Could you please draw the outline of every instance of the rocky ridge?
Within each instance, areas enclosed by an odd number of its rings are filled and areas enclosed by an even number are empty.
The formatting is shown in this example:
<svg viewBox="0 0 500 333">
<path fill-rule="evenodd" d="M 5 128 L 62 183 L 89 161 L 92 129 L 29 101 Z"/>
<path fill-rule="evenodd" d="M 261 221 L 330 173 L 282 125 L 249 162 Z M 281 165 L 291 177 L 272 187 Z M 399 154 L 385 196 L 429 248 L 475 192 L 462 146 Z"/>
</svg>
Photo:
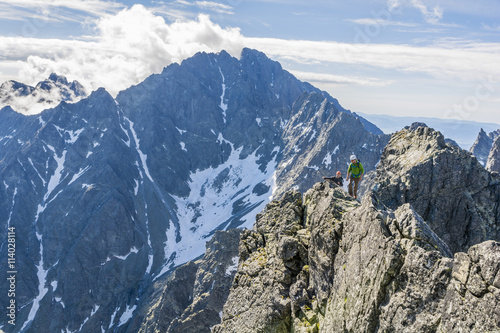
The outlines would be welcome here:
<svg viewBox="0 0 500 333">
<path fill-rule="evenodd" d="M 304 195 L 296 191 L 287 192 L 280 201 L 270 202 L 263 213 L 258 216 L 254 228 L 244 232 L 240 241 L 240 249 L 238 269 L 223 314 L 222 323 L 214 328 L 212 332 L 289 332 L 301 327 L 314 327 L 320 325 L 320 308 L 329 294 L 333 276 L 333 259 L 338 249 L 343 227 L 341 220 L 343 214 L 357 206 L 357 202 L 347 197 L 342 189 L 322 183 Z"/>
<path fill-rule="evenodd" d="M 0 220 L 0 251 L 7 252 L 7 226 L 16 227 L 17 262 L 18 278 L 16 287 L 17 325 L 13 328 L 0 319 L 0 328 L 8 332 L 97 331 L 132 332 L 151 324 L 147 308 L 152 300 L 150 295 L 160 295 L 173 268 L 200 257 L 205 250 L 204 244 L 219 230 L 252 226 L 256 215 L 282 186 L 289 186 L 283 179 L 293 174 L 297 180 L 311 183 L 345 165 L 349 152 L 343 151 L 341 131 L 350 131 L 350 124 L 370 143 L 383 143 L 386 137 L 369 134 L 359 118 L 342 108 L 334 98 L 306 83 L 299 81 L 259 51 L 245 49 L 239 60 L 224 52 L 217 54 L 200 53 L 182 63 L 169 66 L 162 72 L 123 92 L 115 99 L 102 88 L 76 103 L 64 102 L 37 115 L 25 116 L 7 107 L 0 110 Z M 314 124 L 305 143 L 286 138 L 300 128 L 300 122 L 307 125 Z M 324 104 L 321 113 L 337 125 L 320 128 L 316 112 Z M 316 144 L 320 129 L 328 132 L 329 151 Z M 364 151 L 375 163 L 383 150 L 378 145 Z M 178 319 L 179 328 L 200 309 L 194 305 L 191 314 Z M 6 270 L 0 273 L 0 289 L 7 289 Z M 195 265 L 178 274 L 191 280 Z M 290 119 L 306 104 L 299 123 Z M 275 178 L 276 169 L 284 170 L 285 154 L 288 171 Z M 183 315 L 188 302 L 182 302 L 176 314 Z M 8 299 L 0 297 L 0 305 L 6 308 Z M 293 104 L 300 96 L 302 102 L 292 110 Z M 364 142 L 357 141 L 352 144 L 362 149 Z M 310 169 L 304 161 L 313 161 Z"/>
<path fill-rule="evenodd" d="M 416 209 L 427 198 L 431 207 L 436 197 L 421 191 L 422 200 L 397 201 L 398 198 L 413 198 L 409 191 L 408 195 L 393 195 L 407 192 L 398 189 L 412 189 L 417 182 L 423 183 L 429 174 L 413 172 L 414 168 L 424 171 L 430 168 L 439 173 L 440 165 L 449 167 L 453 164 L 444 162 L 465 159 L 463 165 L 469 165 L 468 171 L 457 174 L 477 181 L 478 175 L 488 181 L 494 182 L 471 155 L 446 144 L 440 134 L 427 127 L 413 126 L 395 134 L 388 145 L 377 170 L 377 180 L 384 181 L 391 175 L 392 182 L 377 183 L 374 191 L 368 191 L 360 204 L 349 197 L 337 186 L 320 182 L 303 195 L 295 191 L 286 192 L 282 199 L 268 204 L 264 212 L 258 215 L 254 228 L 243 233 L 240 243 L 238 269 L 224 310 L 221 324 L 213 328 L 213 332 L 399 332 L 470 332 L 487 332 L 500 330 L 500 244 L 493 234 L 485 234 L 485 239 L 469 237 L 468 232 L 475 233 L 474 228 L 469 227 L 465 235 L 466 243 L 438 237 L 446 229 L 446 220 L 437 218 L 433 220 L 424 219 Z M 460 222 L 460 214 L 444 210 L 455 223 Z M 456 190 L 448 196 L 460 198 L 466 194 L 464 190 Z M 479 205 L 475 209 L 479 213 L 483 207 Z M 497 205 L 499 201 L 495 196 L 492 201 Z M 460 251 L 456 244 L 462 245 L 464 250 Z M 439 223 L 445 224 L 441 229 Z"/>
<path fill-rule="evenodd" d="M 441 133 L 420 124 L 414 124 L 393 135 L 384 150 L 373 181 L 364 185 L 371 186 L 385 205 L 393 209 L 409 202 L 440 238 L 447 243 L 452 252 L 465 251 L 470 247 L 489 239 L 500 241 L 500 212 L 497 208 L 500 204 L 500 178 L 484 169 L 470 153 L 453 145 L 446 144 Z"/>
<path fill-rule="evenodd" d="M 293 187 L 301 193 L 312 187 L 324 175 L 335 175 L 335 171 L 340 171 L 345 177 L 350 155 L 355 154 L 362 162 L 366 171 L 374 170 L 379 161 L 384 147 L 390 139 L 390 135 L 375 135 L 365 130 L 363 124 L 358 117 L 354 116 L 339 109 L 332 103 L 317 93 L 303 94 L 294 103 L 292 107 L 292 116 L 284 129 L 283 140 L 284 147 L 280 164 L 276 170 L 277 182 L 277 188 L 274 194 L 278 198 L 288 189 Z"/>
<path fill-rule="evenodd" d="M 469 151 L 477 158 L 480 163 L 488 169 L 486 166 L 489 160 L 489 156 L 491 151 L 493 147 L 493 144 L 500 135 L 500 129 L 489 133 L 487 133 L 482 129 L 481 129 L 475 141 L 471 147 Z"/>
<path fill-rule="evenodd" d="M 485 167 L 488 170 L 492 172 L 500 172 L 500 137 L 497 137 L 493 142 L 491 149 L 489 153 L 487 161 Z"/>
</svg>

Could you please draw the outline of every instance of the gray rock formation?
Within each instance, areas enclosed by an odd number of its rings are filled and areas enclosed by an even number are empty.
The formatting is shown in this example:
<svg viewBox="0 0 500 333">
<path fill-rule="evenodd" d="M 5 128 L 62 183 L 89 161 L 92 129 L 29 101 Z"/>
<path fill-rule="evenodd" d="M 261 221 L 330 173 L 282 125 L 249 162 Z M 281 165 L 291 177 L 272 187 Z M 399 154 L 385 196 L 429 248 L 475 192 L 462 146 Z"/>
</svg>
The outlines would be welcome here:
<svg viewBox="0 0 500 333">
<path fill-rule="evenodd" d="M 214 236 L 207 244 L 207 250 L 203 257 L 198 260 L 186 264 L 178 268 L 171 274 L 154 282 L 154 286 L 149 289 L 151 293 L 140 306 L 132 323 L 128 325 L 127 332 L 210 332 L 211 327 L 219 323 L 221 318 L 222 310 L 228 296 L 231 285 L 235 275 L 237 266 L 239 241 L 242 231 L 238 229 L 234 229 L 227 231 L 217 231 Z"/>
<path fill-rule="evenodd" d="M 498 330 L 500 315 L 497 309 L 500 301 L 498 288 L 493 281 L 497 278 L 500 244 L 492 241 L 479 244 L 469 249 L 468 253 L 457 253 L 453 259 L 448 257 L 448 247 L 433 233 L 420 216 L 407 204 L 400 207 L 395 211 L 380 209 L 377 196 L 365 196 L 362 207 L 344 218 L 344 231 L 339 252 L 335 258 L 335 277 L 323 324 L 320 328 L 320 332 L 360 331 L 367 332 L 383 331 L 406 332 L 476 331 L 481 332 Z M 483 294 L 477 292 L 472 285 L 479 282 Z M 480 272 L 481 269 L 491 272 L 485 280 Z"/>
<path fill-rule="evenodd" d="M 388 332 L 495 331 L 500 329 L 500 242 L 489 241 L 473 246 L 465 253 L 459 252 L 452 256 L 448 246 L 432 230 L 409 204 L 403 204 L 395 210 L 385 207 L 375 193 L 365 196 L 361 205 L 346 196 L 343 191 L 325 184 L 318 184 L 305 194 L 302 202 L 300 192 L 287 192 L 281 201 L 272 202 L 259 217 L 253 230 L 244 233 L 240 246 L 240 259 L 236 276 L 224 310 L 222 321 L 212 332 Z"/>
<path fill-rule="evenodd" d="M 492 149 L 493 143 L 500 135 L 500 129 L 487 134 L 482 128 L 477 138 L 471 147 L 469 151 L 474 155 L 483 166 L 486 166 L 488 159 L 489 154 L 490 156 L 490 150 Z"/>
<path fill-rule="evenodd" d="M 319 324 L 318 310 L 328 296 L 333 278 L 333 260 L 339 247 L 339 240 L 342 235 L 341 216 L 358 205 L 356 201 L 346 196 L 345 192 L 335 185 L 321 183 L 315 185 L 315 189 L 306 193 L 303 202 L 301 193 L 296 191 L 287 192 L 280 201 L 274 201 L 268 204 L 264 212 L 258 216 L 253 230 L 246 230 L 241 238 L 238 269 L 228 300 L 224 308 L 222 323 L 214 328 L 212 332 L 287 332 L 300 331 L 300 328 L 314 327 Z"/>
<path fill-rule="evenodd" d="M 465 251 L 470 247 L 489 239 L 500 241 L 500 213 L 498 209 L 500 194 L 500 179 L 486 171 L 470 153 L 455 146 L 446 144 L 442 135 L 430 128 L 421 126 L 412 126 L 394 134 L 383 153 L 373 181 L 370 186 L 374 185 L 378 196 L 382 202 L 390 208 L 395 209 L 405 203 L 410 203 L 431 227 L 449 246 L 452 252 Z"/>
<path fill-rule="evenodd" d="M 242 238 L 238 271 L 224 310 L 222 322 L 214 328 L 214 332 L 439 332 L 494 332 L 500 330 L 500 246 L 497 237 L 498 218 L 495 212 L 499 202 L 497 179 L 484 169 L 471 154 L 445 142 L 442 134 L 420 124 L 414 124 L 393 135 L 372 178 L 375 182 L 374 191 L 368 191 L 360 204 L 350 198 L 337 186 L 323 183 L 317 184 L 302 197 L 296 192 L 287 192 L 282 200 L 271 203 L 259 217 L 253 230 L 246 232 Z"/>
<path fill-rule="evenodd" d="M 494 140 L 490 151 L 488 157 L 485 167 L 485 168 L 491 172 L 500 172 L 500 136 Z"/>
</svg>

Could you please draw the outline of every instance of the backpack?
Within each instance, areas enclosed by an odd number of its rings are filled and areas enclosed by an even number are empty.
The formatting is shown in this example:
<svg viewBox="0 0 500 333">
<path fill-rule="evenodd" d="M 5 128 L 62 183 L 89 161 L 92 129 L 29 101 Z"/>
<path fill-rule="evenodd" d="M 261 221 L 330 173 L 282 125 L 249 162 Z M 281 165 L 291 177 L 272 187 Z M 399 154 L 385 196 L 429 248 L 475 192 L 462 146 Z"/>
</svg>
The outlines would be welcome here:
<svg viewBox="0 0 500 333">
<path fill-rule="evenodd" d="M 358 178 L 359 177 L 361 173 L 355 174 L 351 171 L 351 176 L 355 178 Z M 357 161 L 356 168 L 357 166 L 359 170 L 359 164 L 361 164 L 361 163 L 360 159 L 357 159 Z M 350 166 L 349 167 L 353 166 L 354 167 L 355 165 L 351 163 L 350 162 Z"/>
</svg>

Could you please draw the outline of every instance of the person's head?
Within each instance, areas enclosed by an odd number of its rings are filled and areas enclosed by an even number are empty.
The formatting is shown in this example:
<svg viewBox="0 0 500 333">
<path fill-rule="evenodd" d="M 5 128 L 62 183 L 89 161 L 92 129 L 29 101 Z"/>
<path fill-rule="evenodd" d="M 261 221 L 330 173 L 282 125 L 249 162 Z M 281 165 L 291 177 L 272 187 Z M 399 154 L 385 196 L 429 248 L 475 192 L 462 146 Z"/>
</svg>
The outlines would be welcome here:
<svg viewBox="0 0 500 333">
<path fill-rule="evenodd" d="M 357 158 L 354 154 L 350 156 L 350 159 L 352 163 L 356 163 L 357 159 Z"/>
<path fill-rule="evenodd" d="M 336 174 L 337 177 L 340 177 L 341 176 L 341 172 L 339 171 L 337 171 Z"/>
</svg>

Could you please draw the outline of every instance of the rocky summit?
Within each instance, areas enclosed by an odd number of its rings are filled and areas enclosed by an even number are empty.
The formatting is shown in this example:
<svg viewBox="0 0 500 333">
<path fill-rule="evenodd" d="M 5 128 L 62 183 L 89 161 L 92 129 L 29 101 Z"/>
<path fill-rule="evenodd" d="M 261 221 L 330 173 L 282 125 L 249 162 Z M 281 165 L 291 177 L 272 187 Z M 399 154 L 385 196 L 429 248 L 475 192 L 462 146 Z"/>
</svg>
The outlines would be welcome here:
<svg viewBox="0 0 500 333">
<path fill-rule="evenodd" d="M 414 125 L 394 134 L 385 148 L 376 171 L 376 177 L 371 184 L 382 202 L 387 206 L 394 209 L 405 203 L 410 203 L 440 238 L 447 243 L 452 252 L 465 251 L 472 246 L 487 240 L 500 240 L 500 213 L 498 209 L 500 202 L 500 179 L 497 174 L 486 171 L 472 154 L 453 145 L 446 144 L 441 133 L 426 126 Z"/>
<path fill-rule="evenodd" d="M 481 180 L 480 187 L 496 187 L 496 180 L 468 153 L 446 144 L 441 134 L 421 124 L 416 124 L 394 134 L 385 150 L 376 172 L 374 189 L 367 191 L 361 203 L 347 196 L 342 189 L 329 183 L 318 183 L 302 196 L 300 192 L 289 191 L 279 200 L 271 202 L 257 218 L 254 228 L 243 233 L 240 241 L 238 269 L 224 309 L 221 323 L 213 328 L 213 332 L 482 332 L 500 331 L 500 244 L 496 238 L 496 216 L 488 213 L 482 200 L 469 186 Z M 444 206 L 440 215 L 433 206 L 441 202 L 435 193 L 446 194 L 446 200 L 464 202 L 469 197 L 468 207 L 484 219 L 478 219 L 472 214 L 464 220 L 472 225 L 464 226 L 459 205 Z M 498 197 L 492 197 L 489 202 L 495 207 L 500 203 Z M 454 173 L 463 176 L 457 181 L 461 187 L 452 180 Z M 443 176 L 437 186 L 427 179 L 440 179 L 437 175 Z M 429 208 L 420 213 L 425 202 Z M 476 225 L 484 232 L 477 234 Z M 461 232 L 454 235 L 455 228 Z"/>
<path fill-rule="evenodd" d="M 492 170 L 488 164 L 498 164 L 498 157 L 495 152 L 490 160 L 490 155 L 493 150 L 493 145 L 496 141 L 500 134 L 500 129 L 489 133 L 487 133 L 482 129 L 481 129 L 473 145 L 471 146 L 470 151 L 478 160 L 485 168 L 491 171 L 499 171 L 497 170 Z"/>
</svg>

